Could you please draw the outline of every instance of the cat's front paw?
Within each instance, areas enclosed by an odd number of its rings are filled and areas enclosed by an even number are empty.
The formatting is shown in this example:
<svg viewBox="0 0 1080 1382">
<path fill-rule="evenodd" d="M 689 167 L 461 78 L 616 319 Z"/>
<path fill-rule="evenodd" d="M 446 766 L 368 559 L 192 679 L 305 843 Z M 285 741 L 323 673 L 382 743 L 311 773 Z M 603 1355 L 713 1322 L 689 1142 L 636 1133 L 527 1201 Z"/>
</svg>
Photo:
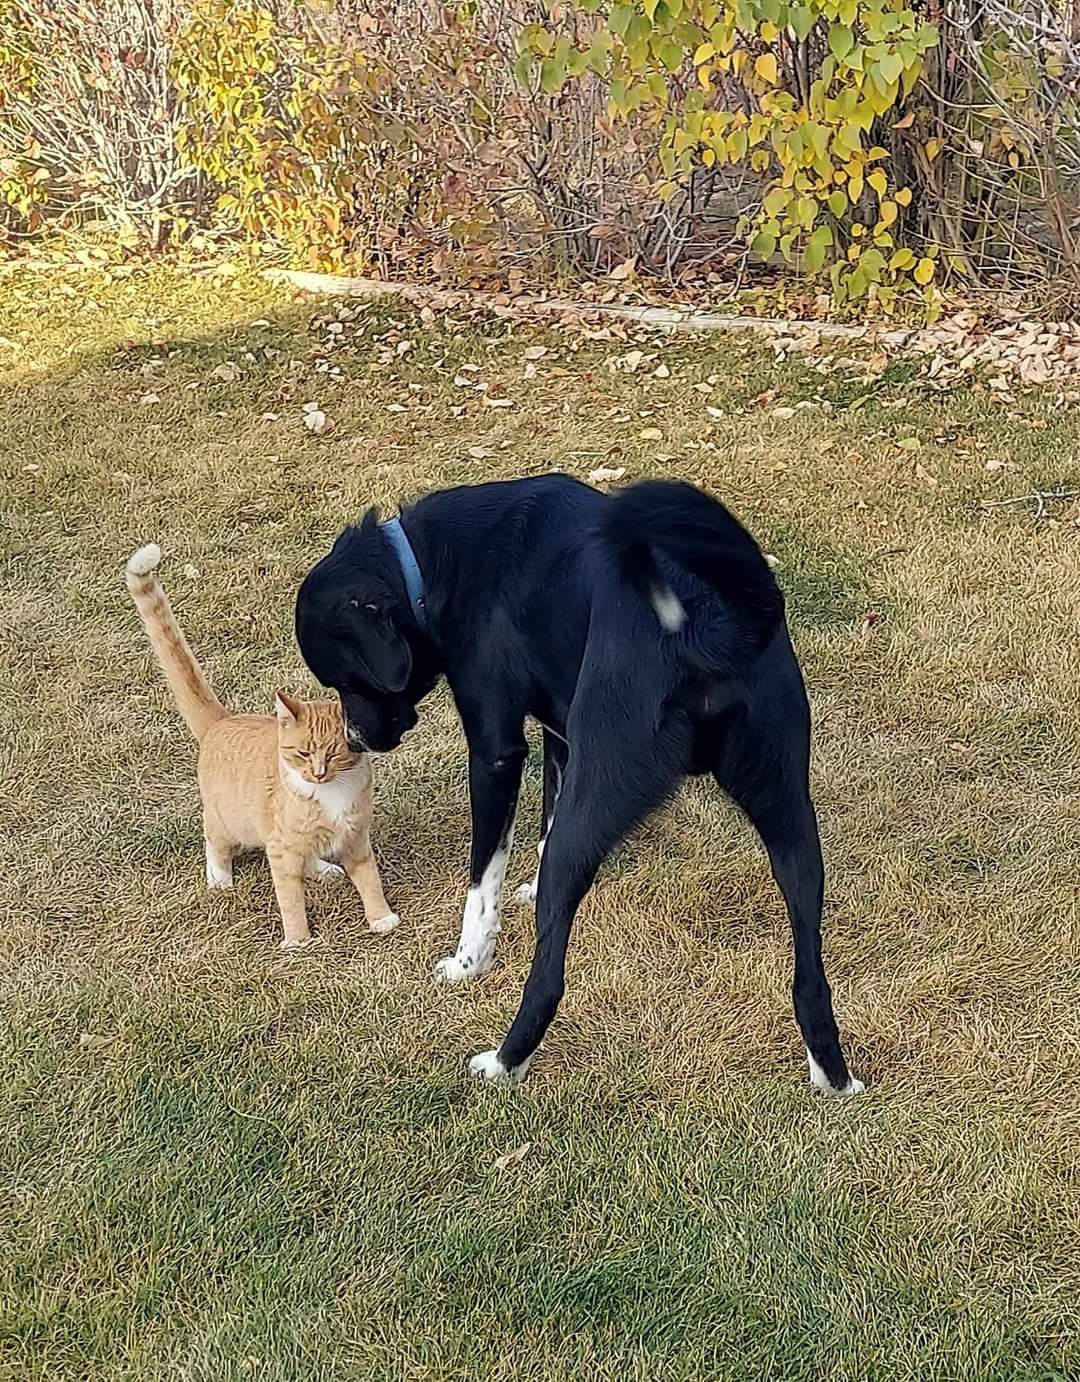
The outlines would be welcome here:
<svg viewBox="0 0 1080 1382">
<path fill-rule="evenodd" d="M 388 933 L 397 927 L 400 922 L 400 917 L 395 913 L 392 912 L 380 918 L 368 922 L 369 930 L 378 934 L 384 934 Z"/>
<path fill-rule="evenodd" d="M 321 936 L 313 936 L 309 935 L 305 937 L 287 937 L 282 940 L 279 947 L 282 951 L 294 952 L 311 949 L 322 944 L 323 940 Z"/>
</svg>

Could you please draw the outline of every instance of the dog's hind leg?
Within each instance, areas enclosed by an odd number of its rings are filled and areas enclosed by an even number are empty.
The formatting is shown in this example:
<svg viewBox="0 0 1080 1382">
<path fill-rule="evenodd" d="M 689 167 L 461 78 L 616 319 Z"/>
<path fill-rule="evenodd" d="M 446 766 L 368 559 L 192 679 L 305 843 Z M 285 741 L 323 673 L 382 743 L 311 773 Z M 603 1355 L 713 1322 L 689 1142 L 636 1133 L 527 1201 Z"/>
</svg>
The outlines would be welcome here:
<svg viewBox="0 0 1080 1382">
<path fill-rule="evenodd" d="M 737 723 L 730 724 L 719 744 L 715 775 L 721 787 L 744 810 L 767 849 L 774 878 L 784 898 L 789 915 L 794 945 L 794 1010 L 805 1044 L 811 1084 L 834 1095 L 862 1093 L 863 1083 L 851 1075 L 842 1052 L 822 957 L 821 927 L 824 887 L 824 870 L 816 817 L 808 786 L 809 718 L 803 697 L 799 714 L 793 702 L 785 707 L 785 717 L 770 718 L 768 733 L 756 727 L 753 713 L 740 712 Z"/>
<path fill-rule="evenodd" d="M 543 780 L 541 834 L 537 847 L 538 864 L 536 872 L 531 880 L 521 884 L 515 891 L 514 896 L 518 902 L 527 905 L 535 905 L 539 878 L 539 869 L 548 836 L 550 832 L 566 766 L 569 749 L 564 739 L 545 728 L 543 732 Z"/>
<path fill-rule="evenodd" d="M 622 724 L 626 738 L 618 737 L 618 719 L 605 716 L 602 706 L 592 705 L 589 722 L 574 742 L 589 745 L 586 751 L 573 750 L 540 866 L 536 919 L 536 948 L 518 1012 L 501 1047 L 472 1057 L 469 1071 L 480 1078 L 521 1081 L 539 1044 L 556 1013 L 564 991 L 566 952 L 577 908 L 611 848 L 669 796 L 684 775 L 690 737 L 673 727 L 653 740 L 651 718 L 640 726 Z"/>
<path fill-rule="evenodd" d="M 452 983 L 480 977 L 491 968 L 500 929 L 501 894 L 513 836 L 514 821 L 522 771 L 527 752 L 522 723 L 505 726 L 500 733 L 467 718 L 464 707 L 460 707 L 470 744 L 470 802 L 472 822 L 470 881 L 456 953 L 441 960 L 435 970 L 437 980 Z"/>
</svg>

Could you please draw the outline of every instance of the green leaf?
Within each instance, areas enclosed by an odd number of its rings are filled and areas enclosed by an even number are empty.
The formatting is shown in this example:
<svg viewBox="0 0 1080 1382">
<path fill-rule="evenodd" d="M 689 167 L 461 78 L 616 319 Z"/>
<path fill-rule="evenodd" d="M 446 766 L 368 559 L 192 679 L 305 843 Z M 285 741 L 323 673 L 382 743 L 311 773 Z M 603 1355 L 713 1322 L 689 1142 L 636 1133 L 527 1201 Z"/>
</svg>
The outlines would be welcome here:
<svg viewBox="0 0 1080 1382">
<path fill-rule="evenodd" d="M 815 15 L 809 6 L 801 5 L 790 5 L 788 11 L 788 24 L 800 42 L 806 39 L 815 22 Z"/>
<path fill-rule="evenodd" d="M 661 44 L 659 52 L 660 59 L 669 71 L 674 72 L 681 66 L 684 55 L 682 48 L 668 38 Z"/>
<path fill-rule="evenodd" d="M 898 52 L 891 52 L 884 55 L 876 65 L 877 71 L 884 78 L 886 83 L 890 85 L 898 81 L 904 69 L 903 59 Z"/>
<path fill-rule="evenodd" d="M 803 261 L 805 269 L 810 273 L 815 274 L 819 272 L 824 265 L 827 248 L 825 244 L 819 241 L 812 240 L 807 244 L 804 254 Z"/>
<path fill-rule="evenodd" d="M 540 82 L 542 90 L 549 95 L 555 95 L 560 91 L 566 80 L 566 68 L 564 63 L 556 59 L 548 58 L 542 61 L 540 71 Z"/>
<path fill-rule="evenodd" d="M 854 37 L 850 28 L 843 24 L 834 24 L 830 26 L 828 40 L 830 49 L 837 60 L 843 60 L 850 52 L 854 45 Z"/>
<path fill-rule="evenodd" d="M 757 234 L 751 244 L 751 250 L 763 259 L 767 259 L 772 256 L 776 248 L 777 237 L 774 232 L 763 230 Z"/>
<path fill-rule="evenodd" d="M 633 5 L 615 4 L 611 9 L 608 21 L 608 26 L 612 33 L 621 38 L 625 36 L 635 12 Z"/>
</svg>

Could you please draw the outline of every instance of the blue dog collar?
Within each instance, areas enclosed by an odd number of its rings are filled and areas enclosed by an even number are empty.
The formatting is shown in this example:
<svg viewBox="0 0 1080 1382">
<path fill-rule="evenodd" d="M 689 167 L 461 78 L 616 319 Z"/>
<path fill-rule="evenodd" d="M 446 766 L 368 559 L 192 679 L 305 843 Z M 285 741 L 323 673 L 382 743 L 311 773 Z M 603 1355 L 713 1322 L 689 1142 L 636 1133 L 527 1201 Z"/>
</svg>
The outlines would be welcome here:
<svg viewBox="0 0 1080 1382">
<path fill-rule="evenodd" d="M 427 618 L 424 597 L 423 577 L 413 549 L 402 526 L 399 518 L 393 518 L 381 524 L 381 530 L 387 538 L 397 558 L 416 619 L 422 629 L 427 629 Z"/>
</svg>

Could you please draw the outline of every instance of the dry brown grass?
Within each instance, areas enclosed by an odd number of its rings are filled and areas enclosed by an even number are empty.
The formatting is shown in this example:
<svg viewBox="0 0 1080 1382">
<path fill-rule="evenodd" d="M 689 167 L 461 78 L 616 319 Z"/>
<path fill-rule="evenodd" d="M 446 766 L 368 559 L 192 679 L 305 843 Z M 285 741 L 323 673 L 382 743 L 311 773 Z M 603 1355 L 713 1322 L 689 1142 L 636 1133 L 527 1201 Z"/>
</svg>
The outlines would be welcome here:
<svg viewBox="0 0 1080 1382">
<path fill-rule="evenodd" d="M 1053 524 L 976 513 L 976 498 L 1080 479 L 1077 417 L 1032 396 L 1011 420 L 975 389 L 929 397 L 898 368 L 862 408 L 840 375 L 824 380 L 839 408 L 778 421 L 748 401 L 767 386 L 794 403 L 823 381 L 741 343 L 658 343 L 670 380 L 608 370 L 625 347 L 547 337 L 552 353 L 523 379 L 523 335 L 371 312 L 335 386 L 313 370 L 306 309 L 254 280 L 215 286 L 160 276 L 118 283 L 5 281 L 3 406 L 3 964 L 0 980 L 10 1100 L 0 1131 L 13 1182 L 6 1344 L 10 1376 L 208 1376 L 613 1376 L 1068 1377 L 1080 1364 L 1072 1329 L 1080 1270 L 1080 696 L 1080 530 L 1075 509 Z M 719 491 L 778 557 L 816 716 L 815 782 L 829 870 L 826 952 L 848 1053 L 869 1093 L 843 1106 L 804 1094 L 783 911 L 754 837 L 713 792 L 696 783 L 612 860 L 578 918 L 566 1000 L 529 1085 L 511 1096 L 465 1086 L 463 1057 L 497 1039 L 511 1017 L 528 961 L 531 919 L 510 906 L 496 970 L 475 989 L 436 989 L 429 974 L 457 934 L 468 834 L 463 741 L 445 697 L 437 694 L 410 744 L 377 764 L 377 843 L 388 896 L 405 921 L 389 938 L 370 937 L 347 886 L 318 887 L 311 912 L 328 943 L 303 957 L 280 956 L 268 870 L 253 860 L 227 899 L 203 891 L 192 749 L 152 665 L 119 572 L 130 549 L 153 538 L 166 550 L 161 576 L 219 694 L 235 707 L 265 707 L 276 684 L 308 688 L 289 633 L 296 582 L 344 521 L 432 486 L 561 467 L 583 474 L 601 462 L 682 476 Z M 538 764 L 530 762 L 512 878 L 529 873 L 538 811 Z M 452 382 L 467 362 L 518 406 L 498 412 Z M 124 341 L 167 340 L 177 353 L 146 378 Z M 211 379 L 215 364 L 267 346 L 279 352 L 228 384 Z M 395 322 L 416 349 L 383 367 L 376 342 Z M 298 421 L 303 401 L 319 399 L 338 425 L 316 438 Z M 524 1139 L 534 1144 L 518 1168 L 494 1177 L 493 1158 Z M 708 400 L 691 386 L 721 376 Z"/>
</svg>

